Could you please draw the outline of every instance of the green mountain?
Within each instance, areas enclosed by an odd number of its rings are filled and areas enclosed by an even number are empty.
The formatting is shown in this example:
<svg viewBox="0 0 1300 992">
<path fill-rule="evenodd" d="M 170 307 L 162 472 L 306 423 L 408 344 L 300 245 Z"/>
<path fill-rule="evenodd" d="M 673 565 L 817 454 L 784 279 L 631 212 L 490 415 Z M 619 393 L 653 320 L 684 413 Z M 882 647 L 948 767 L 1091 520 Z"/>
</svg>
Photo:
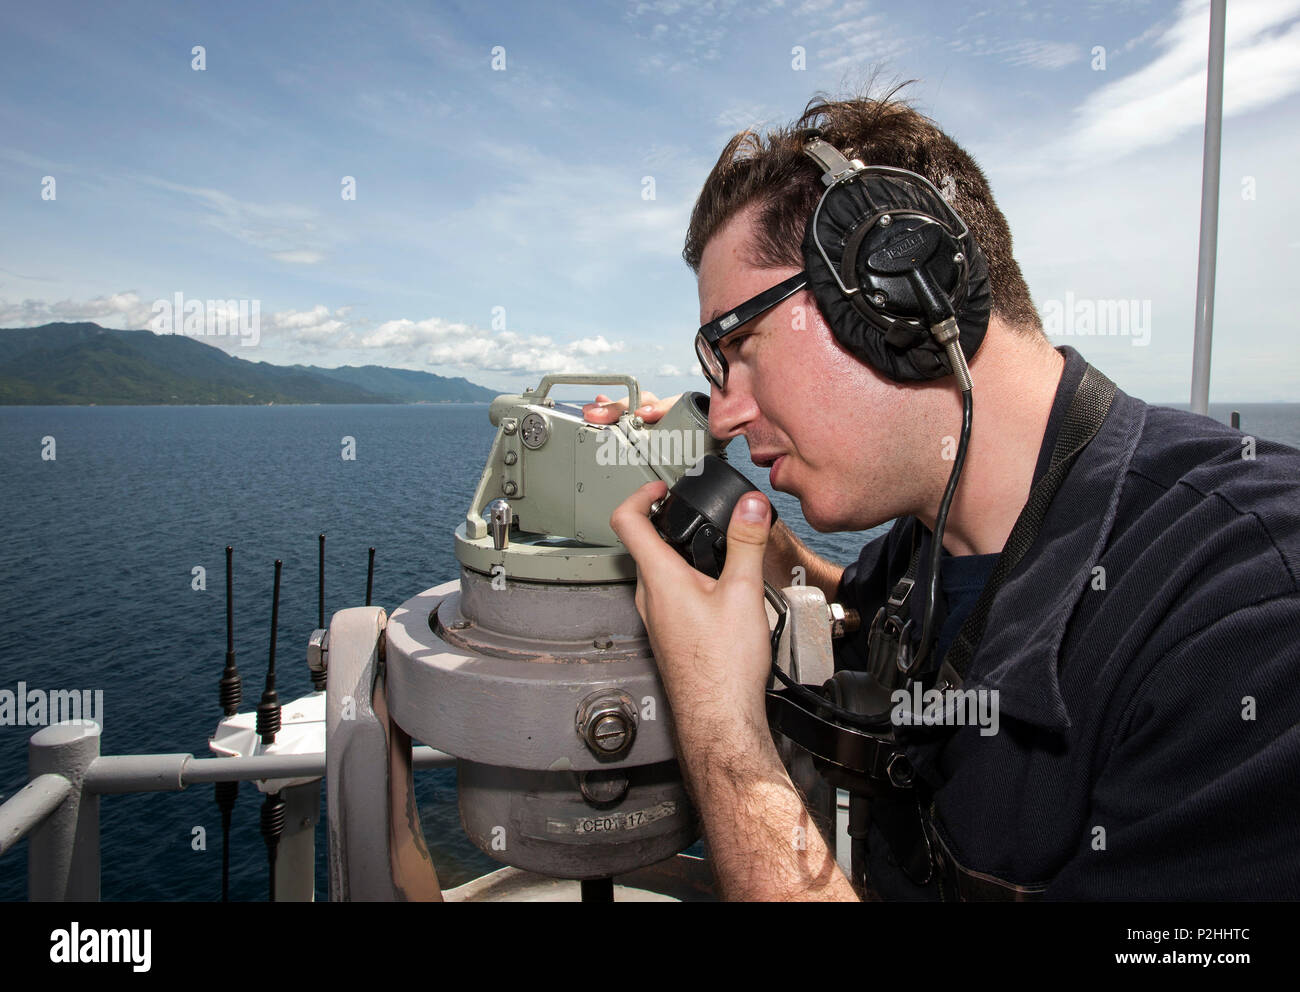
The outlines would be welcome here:
<svg viewBox="0 0 1300 992">
<path fill-rule="evenodd" d="M 497 393 L 461 378 L 448 378 L 424 372 L 368 366 L 327 369 L 304 365 L 282 366 L 244 360 L 190 337 L 111 329 L 88 323 L 53 323 L 31 328 L 0 329 L 0 405 L 131 404 L 136 405 L 469 402 L 490 401 Z"/>
</svg>

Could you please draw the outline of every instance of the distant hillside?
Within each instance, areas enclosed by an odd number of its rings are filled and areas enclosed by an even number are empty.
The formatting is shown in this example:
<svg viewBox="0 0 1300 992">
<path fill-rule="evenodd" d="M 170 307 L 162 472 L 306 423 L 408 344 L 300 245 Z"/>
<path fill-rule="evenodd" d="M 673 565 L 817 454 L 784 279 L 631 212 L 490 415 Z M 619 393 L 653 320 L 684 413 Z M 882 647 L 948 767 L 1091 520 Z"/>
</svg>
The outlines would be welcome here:
<svg viewBox="0 0 1300 992">
<path fill-rule="evenodd" d="M 472 383 L 462 377 L 448 378 L 418 371 L 368 365 L 360 367 L 347 366 L 331 369 L 308 366 L 294 366 L 337 382 L 359 388 L 371 393 L 393 397 L 398 402 L 478 401 L 494 399 L 501 391 L 492 391 Z"/>
<path fill-rule="evenodd" d="M 446 378 L 429 373 L 372 366 L 326 369 L 304 365 L 282 366 L 244 360 L 188 336 L 108 329 L 93 323 L 51 323 L 35 328 L 0 329 L 0 405 L 34 405 L 93 404 L 97 405 L 383 403 L 491 401 L 497 393 L 461 378 Z"/>
</svg>

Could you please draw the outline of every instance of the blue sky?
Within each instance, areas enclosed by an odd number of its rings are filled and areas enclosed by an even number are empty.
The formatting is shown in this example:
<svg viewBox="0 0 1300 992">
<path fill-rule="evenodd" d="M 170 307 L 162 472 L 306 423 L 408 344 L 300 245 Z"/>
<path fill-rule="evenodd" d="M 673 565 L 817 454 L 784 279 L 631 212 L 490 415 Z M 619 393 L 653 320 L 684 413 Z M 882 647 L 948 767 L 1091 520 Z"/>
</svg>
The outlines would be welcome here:
<svg viewBox="0 0 1300 992">
<path fill-rule="evenodd" d="M 861 85 L 877 67 L 889 78 L 916 78 L 914 101 L 979 160 L 1012 227 L 1017 255 L 1040 311 L 1131 299 L 1143 334 L 1081 337 L 1068 319 L 1053 340 L 1074 345 L 1129 392 L 1155 402 L 1187 401 L 1191 369 L 1208 5 L 1204 2 L 962 2 L 660 0 L 625 4 L 457 3 L 244 3 L 8 4 L 0 15 L 0 327 L 87 318 L 114 327 L 146 327 L 159 298 L 260 300 L 261 336 L 254 348 L 227 337 L 203 339 L 247 359 L 332 366 L 369 363 L 424 369 L 514 391 L 548 371 L 630 372 L 661 395 L 704 386 L 690 348 L 699 317 L 694 276 L 679 257 L 690 208 L 722 145 L 736 129 L 788 122 L 818 90 L 838 95 Z M 1300 198 L 1294 178 L 1300 131 L 1300 0 L 1230 0 L 1212 401 L 1295 400 L 1300 366 L 1292 288 L 1300 255 Z M 193 46 L 204 46 L 205 69 L 193 69 Z M 55 178 L 55 199 L 42 199 L 44 177 Z M 355 178 L 355 200 L 340 195 L 346 176 Z"/>
</svg>

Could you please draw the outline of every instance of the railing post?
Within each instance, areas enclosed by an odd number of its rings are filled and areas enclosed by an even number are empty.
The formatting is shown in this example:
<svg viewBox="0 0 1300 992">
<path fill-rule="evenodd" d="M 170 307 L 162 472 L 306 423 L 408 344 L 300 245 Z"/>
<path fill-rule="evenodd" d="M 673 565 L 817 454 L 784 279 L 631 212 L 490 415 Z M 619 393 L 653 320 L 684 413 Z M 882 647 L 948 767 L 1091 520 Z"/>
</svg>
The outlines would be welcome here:
<svg viewBox="0 0 1300 992">
<path fill-rule="evenodd" d="M 276 863 L 276 902 L 313 902 L 315 894 L 315 829 L 320 817 L 320 793 L 321 781 L 318 779 L 309 783 L 286 787 L 280 791 L 287 807 L 284 831 L 279 840 Z"/>
<path fill-rule="evenodd" d="M 101 726 L 93 720 L 63 722 L 40 730 L 29 739 L 29 779 L 48 773 L 61 775 L 73 785 L 73 792 L 29 836 L 28 861 L 28 896 L 30 901 L 100 901 L 99 796 L 84 791 L 84 781 L 90 765 L 100 754 Z"/>
</svg>

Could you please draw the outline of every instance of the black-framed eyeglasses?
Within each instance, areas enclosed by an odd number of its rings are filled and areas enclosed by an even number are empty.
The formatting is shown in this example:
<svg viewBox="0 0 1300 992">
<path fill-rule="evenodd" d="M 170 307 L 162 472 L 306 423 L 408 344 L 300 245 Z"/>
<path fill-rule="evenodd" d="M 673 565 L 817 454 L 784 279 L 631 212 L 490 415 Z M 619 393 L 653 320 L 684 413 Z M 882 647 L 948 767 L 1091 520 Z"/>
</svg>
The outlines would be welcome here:
<svg viewBox="0 0 1300 992">
<path fill-rule="evenodd" d="M 805 270 L 742 303 L 737 307 L 700 327 L 695 338 L 695 350 L 704 374 L 720 390 L 725 388 L 728 366 L 720 345 L 721 341 L 743 325 L 781 303 L 806 286 L 808 278 Z"/>
</svg>

